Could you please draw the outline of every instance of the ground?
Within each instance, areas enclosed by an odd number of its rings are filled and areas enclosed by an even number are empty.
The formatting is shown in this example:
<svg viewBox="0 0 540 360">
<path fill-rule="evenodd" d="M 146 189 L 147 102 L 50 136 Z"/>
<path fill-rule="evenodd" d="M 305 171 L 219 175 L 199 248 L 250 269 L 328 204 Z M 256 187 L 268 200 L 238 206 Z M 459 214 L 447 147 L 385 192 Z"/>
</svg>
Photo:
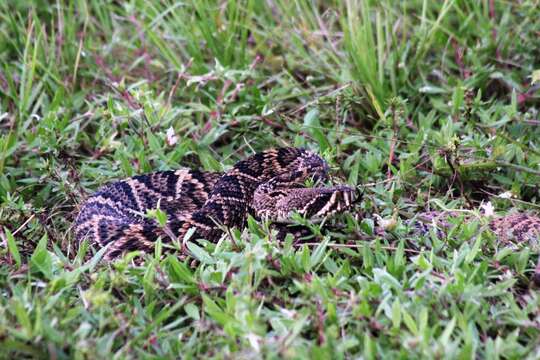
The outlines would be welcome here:
<svg viewBox="0 0 540 360">
<path fill-rule="evenodd" d="M 540 167 L 540 3 L 536 0 L 346 1 L 268 0 L 159 2 L 96 0 L 46 2 L 3 0 L 0 11 L 0 358 L 176 358 L 180 357 L 253 358 L 535 358 L 540 356 L 540 292 L 530 281 L 540 250 L 532 244 L 503 245 L 485 228 L 487 213 L 538 212 Z M 360 187 L 365 197 L 354 211 L 329 220 L 332 230 L 320 233 L 320 225 L 309 223 L 317 237 L 307 244 L 278 243 L 266 224 L 252 221 L 244 232 L 233 231 L 219 243 L 195 248 L 192 259 L 165 253 L 162 246 L 134 265 L 133 254 L 110 264 L 99 263 L 102 253 L 73 239 L 72 224 L 82 200 L 110 180 L 153 171 L 186 167 L 221 171 L 257 150 L 286 145 L 303 146 L 321 154 L 332 167 L 333 181 Z M 411 234 L 407 220 L 423 210 L 466 209 L 478 220 L 457 224 L 445 233 Z"/>
</svg>

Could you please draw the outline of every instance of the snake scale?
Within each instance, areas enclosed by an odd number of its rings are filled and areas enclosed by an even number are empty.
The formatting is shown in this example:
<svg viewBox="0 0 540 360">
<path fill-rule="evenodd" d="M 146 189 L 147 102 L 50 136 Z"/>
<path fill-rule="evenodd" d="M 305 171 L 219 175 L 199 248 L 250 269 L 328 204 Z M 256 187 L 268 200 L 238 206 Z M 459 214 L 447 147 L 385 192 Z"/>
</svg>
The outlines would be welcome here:
<svg viewBox="0 0 540 360">
<path fill-rule="evenodd" d="M 87 239 L 98 247 L 109 246 L 104 259 L 110 260 L 127 251 L 138 250 L 148 252 L 153 251 L 158 236 L 165 242 L 175 239 L 183 240 L 192 228 L 191 239 L 204 239 L 215 242 L 220 239 L 225 229 L 233 227 L 244 228 L 248 215 L 277 222 L 286 221 L 294 211 L 308 218 L 322 217 L 350 209 L 360 198 L 358 192 L 352 187 L 341 185 L 326 187 L 304 187 L 307 180 L 324 181 L 328 174 L 328 165 L 320 156 L 301 148 L 285 147 L 260 152 L 238 162 L 228 171 L 223 173 L 181 169 L 174 171 L 165 171 L 132 177 L 106 185 L 94 194 L 83 204 L 75 223 L 75 232 L 78 240 Z M 502 243 L 518 243 L 537 244 L 540 233 L 540 218 L 531 214 L 518 213 L 490 219 L 489 227 Z M 433 226 L 439 230 L 450 228 L 448 219 L 453 214 L 438 212 L 418 213 L 413 225 L 417 235 L 426 235 Z M 157 221 L 146 216 L 147 210 L 160 208 L 167 215 L 167 227 L 162 227 Z M 540 262 L 532 279 L 540 285 Z"/>
</svg>

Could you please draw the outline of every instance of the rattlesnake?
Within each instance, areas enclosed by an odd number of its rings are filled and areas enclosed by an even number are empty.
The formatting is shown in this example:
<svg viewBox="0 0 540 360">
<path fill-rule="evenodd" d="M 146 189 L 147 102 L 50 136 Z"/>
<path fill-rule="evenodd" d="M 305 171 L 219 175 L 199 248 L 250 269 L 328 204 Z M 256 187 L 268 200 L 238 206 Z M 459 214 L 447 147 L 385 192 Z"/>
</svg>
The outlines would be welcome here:
<svg viewBox="0 0 540 360">
<path fill-rule="evenodd" d="M 226 173 L 208 172 L 186 169 L 159 172 L 137 176 L 109 184 L 99 190 L 84 203 L 75 222 L 75 232 L 77 240 L 87 239 L 98 247 L 109 246 L 104 259 L 112 259 L 127 251 L 135 250 L 152 251 L 159 236 L 165 242 L 175 239 L 182 241 L 187 234 L 191 235 L 190 239 L 218 240 L 226 228 L 245 226 L 248 215 L 280 222 L 288 218 L 293 211 L 310 218 L 322 217 L 349 209 L 359 197 L 355 189 L 344 185 L 309 188 L 304 185 L 307 180 L 321 181 L 327 178 L 328 166 L 322 158 L 311 152 L 301 148 L 285 147 L 257 153 L 237 163 Z M 147 210 L 158 208 L 168 216 L 165 228 L 156 221 L 146 216 Z"/>
<path fill-rule="evenodd" d="M 304 186 L 307 179 L 322 180 L 327 178 L 328 166 L 321 157 L 304 149 L 287 147 L 260 152 L 236 163 L 229 171 L 222 173 L 183 169 L 136 176 L 107 185 L 99 190 L 84 203 L 75 222 L 75 232 L 78 240 L 87 239 L 98 247 L 109 246 L 104 259 L 112 259 L 127 251 L 135 250 L 152 251 L 159 236 L 165 242 L 175 239 L 183 240 L 192 228 L 191 239 L 203 238 L 212 241 L 218 240 L 226 228 L 245 226 L 248 215 L 280 222 L 287 220 L 293 211 L 310 218 L 322 217 L 350 209 L 360 198 L 355 188 L 343 185 L 309 188 Z M 518 243 L 537 244 L 540 233 L 540 218 L 531 214 L 516 213 L 491 219 L 489 226 L 503 244 Z M 432 226 L 449 229 L 448 218 L 455 214 L 440 212 L 418 213 L 414 221 L 408 223 L 415 229 L 415 235 L 426 235 Z M 165 228 L 146 216 L 147 210 L 159 208 L 167 215 L 167 223 Z M 540 283 L 540 262 L 533 277 L 534 282 Z"/>
<path fill-rule="evenodd" d="M 487 220 L 487 228 L 493 232 L 497 239 L 498 244 L 507 247 L 516 248 L 516 246 L 527 246 L 537 250 L 540 246 L 540 217 L 532 213 L 524 212 L 512 212 L 505 215 L 492 215 L 486 216 Z M 414 218 L 407 221 L 406 222 L 410 229 L 413 236 L 427 236 L 433 232 L 440 238 L 445 238 L 447 232 L 453 228 L 457 223 L 451 219 L 460 219 L 460 223 L 469 223 L 477 217 L 470 215 L 464 215 L 464 212 L 450 211 L 425 211 L 417 214 Z M 533 282 L 540 287 L 540 258 L 539 258 L 532 277 Z"/>
</svg>

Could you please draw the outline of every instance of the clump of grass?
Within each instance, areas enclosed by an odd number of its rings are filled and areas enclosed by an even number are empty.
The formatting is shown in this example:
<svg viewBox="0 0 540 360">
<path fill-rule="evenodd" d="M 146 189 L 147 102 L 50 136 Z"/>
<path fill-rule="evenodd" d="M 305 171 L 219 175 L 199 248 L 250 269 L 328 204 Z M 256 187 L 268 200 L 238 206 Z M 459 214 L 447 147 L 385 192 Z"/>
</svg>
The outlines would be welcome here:
<svg viewBox="0 0 540 360">
<path fill-rule="evenodd" d="M 60 358 L 223 357 L 313 357 L 500 358 L 533 357 L 538 348 L 537 292 L 529 280 L 540 250 L 533 244 L 520 244 L 513 249 L 499 242 L 480 222 L 458 223 L 444 234 L 412 236 L 405 220 L 424 210 L 441 208 L 474 210 L 489 200 L 498 212 L 537 211 L 539 172 L 538 87 L 533 74 L 540 69 L 537 30 L 540 24 L 537 2 L 461 1 L 295 1 L 211 1 L 114 3 L 95 0 L 76 3 L 2 2 L 0 7 L 0 357 Z M 132 253 L 111 264 L 100 263 L 102 252 L 74 242 L 71 226 L 81 201 L 102 184 L 120 177 L 183 166 L 221 171 L 253 151 L 281 145 L 305 146 L 324 155 L 337 181 L 363 186 L 365 196 L 357 211 L 330 221 L 330 232 L 307 221 L 316 238 L 298 246 L 290 239 L 278 244 L 266 224 L 250 219 L 244 232 L 234 230 L 219 244 L 189 245 L 194 258 L 183 259 L 176 253 L 163 255 L 165 243 L 134 266 Z M 376 226 L 378 216 L 387 222 L 385 234 Z"/>
</svg>

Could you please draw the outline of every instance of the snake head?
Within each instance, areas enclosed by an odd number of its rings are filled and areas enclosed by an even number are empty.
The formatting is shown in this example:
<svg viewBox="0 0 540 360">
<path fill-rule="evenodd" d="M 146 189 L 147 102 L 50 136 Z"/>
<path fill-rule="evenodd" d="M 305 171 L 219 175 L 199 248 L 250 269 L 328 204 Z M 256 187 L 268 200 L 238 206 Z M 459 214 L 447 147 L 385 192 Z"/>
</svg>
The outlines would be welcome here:
<svg viewBox="0 0 540 360">
<path fill-rule="evenodd" d="M 302 174 L 303 179 L 298 179 L 304 181 L 310 179 L 312 179 L 315 183 L 325 181 L 328 177 L 329 167 L 325 160 L 318 155 L 309 151 L 305 150 L 303 154 L 299 157 L 298 162 L 295 166 L 297 174 Z"/>
</svg>

